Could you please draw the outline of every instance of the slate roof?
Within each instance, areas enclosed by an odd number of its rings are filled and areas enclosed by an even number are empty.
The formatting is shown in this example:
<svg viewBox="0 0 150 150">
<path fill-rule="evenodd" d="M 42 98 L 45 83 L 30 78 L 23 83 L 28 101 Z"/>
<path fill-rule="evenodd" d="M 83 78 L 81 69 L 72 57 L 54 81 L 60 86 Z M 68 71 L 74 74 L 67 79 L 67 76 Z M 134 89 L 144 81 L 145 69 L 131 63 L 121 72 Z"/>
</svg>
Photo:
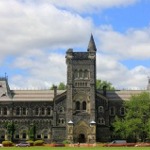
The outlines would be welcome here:
<svg viewBox="0 0 150 150">
<path fill-rule="evenodd" d="M 144 92 L 150 92 L 150 91 L 146 90 L 117 90 L 115 91 L 107 91 L 107 96 L 106 94 L 107 98 L 111 101 L 116 100 L 129 100 L 132 95 L 136 95 L 141 93 Z M 99 91 L 97 92 L 102 94 L 104 92 L 101 91 Z"/>
<path fill-rule="evenodd" d="M 0 97 L 0 101 L 12 101 L 10 100 L 15 101 L 53 101 L 54 95 L 54 91 L 52 90 L 11 90 L 12 98 L 8 97 L 7 95 L 2 97 Z M 57 90 L 57 95 L 61 94 L 66 91 L 62 90 Z"/>
</svg>

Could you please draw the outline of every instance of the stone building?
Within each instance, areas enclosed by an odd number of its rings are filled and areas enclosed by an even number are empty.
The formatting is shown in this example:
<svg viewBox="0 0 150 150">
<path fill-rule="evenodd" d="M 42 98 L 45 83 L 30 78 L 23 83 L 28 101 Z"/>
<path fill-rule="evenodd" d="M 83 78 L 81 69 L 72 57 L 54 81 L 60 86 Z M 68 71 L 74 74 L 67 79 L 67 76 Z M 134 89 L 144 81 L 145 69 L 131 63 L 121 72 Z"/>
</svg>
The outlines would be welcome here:
<svg viewBox="0 0 150 150">
<path fill-rule="evenodd" d="M 122 102 L 129 99 L 132 94 L 137 94 L 143 92 L 139 90 L 127 90 L 106 91 L 105 86 L 102 91 L 96 91 L 96 51 L 97 51 L 94 40 L 92 34 L 91 36 L 87 50 L 88 51 L 82 52 L 74 52 L 73 49 L 68 49 L 66 53 L 67 75 L 67 90 L 63 91 L 57 90 L 57 87 L 54 87 L 54 90 L 13 90 L 9 88 L 7 77 L 0 78 L 0 141 L 7 140 L 12 136 L 14 141 L 27 140 L 31 138 L 29 132 L 33 125 L 35 129 L 34 136 L 35 140 L 42 139 L 46 142 L 61 142 L 65 140 L 69 140 L 70 142 L 91 143 L 106 141 L 111 140 L 111 123 L 114 121 L 115 115 L 122 117 L 124 116 L 124 107 L 122 107 Z M 13 123 L 15 127 L 14 134 L 10 135 L 6 127 L 8 123 Z M 150 79 L 148 83 L 147 89 L 150 89 Z"/>
</svg>

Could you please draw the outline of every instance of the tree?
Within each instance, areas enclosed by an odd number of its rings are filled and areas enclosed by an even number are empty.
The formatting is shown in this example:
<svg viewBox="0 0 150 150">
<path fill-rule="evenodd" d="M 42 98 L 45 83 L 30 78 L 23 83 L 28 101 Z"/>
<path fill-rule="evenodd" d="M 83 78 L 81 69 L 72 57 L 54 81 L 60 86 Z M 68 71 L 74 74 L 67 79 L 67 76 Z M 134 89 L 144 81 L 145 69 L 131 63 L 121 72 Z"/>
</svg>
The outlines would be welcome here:
<svg viewBox="0 0 150 150">
<path fill-rule="evenodd" d="M 7 130 L 8 135 L 8 139 L 9 137 L 12 142 L 13 142 L 14 134 L 15 130 L 15 126 L 13 122 L 7 122 L 5 126 Z"/>
<path fill-rule="evenodd" d="M 142 93 L 137 95 L 132 95 L 129 101 L 125 101 L 125 103 L 123 104 L 126 109 L 126 112 L 124 118 L 120 118 L 116 117 L 115 121 L 113 124 L 114 129 L 114 133 L 117 135 L 119 135 L 123 138 L 131 137 L 134 138 L 135 141 L 138 141 L 140 138 L 141 142 L 147 140 L 145 139 L 150 137 L 150 94 L 145 92 Z"/>
<path fill-rule="evenodd" d="M 36 127 L 36 125 L 34 123 L 30 125 L 29 132 L 29 136 L 30 140 L 31 140 L 35 141 Z"/>
<path fill-rule="evenodd" d="M 111 85 L 113 84 L 107 81 L 103 81 L 98 79 L 96 81 L 96 89 L 98 90 L 102 90 L 105 85 L 106 87 L 106 89 L 109 90 L 115 90 L 115 88 Z"/>
<path fill-rule="evenodd" d="M 66 90 L 66 86 L 64 82 L 60 82 L 57 89 L 60 90 Z M 57 86 L 53 84 L 50 89 L 53 90 L 54 90 L 54 86 Z"/>
<path fill-rule="evenodd" d="M 103 81 L 98 79 L 97 81 L 96 79 L 96 89 L 98 90 L 102 90 L 105 85 L 107 88 L 107 90 L 115 90 L 115 88 L 111 85 L 113 84 L 107 81 Z M 64 82 L 60 82 L 58 86 L 58 90 L 66 90 L 66 86 Z M 55 85 L 53 84 L 50 89 L 53 90 Z"/>
</svg>

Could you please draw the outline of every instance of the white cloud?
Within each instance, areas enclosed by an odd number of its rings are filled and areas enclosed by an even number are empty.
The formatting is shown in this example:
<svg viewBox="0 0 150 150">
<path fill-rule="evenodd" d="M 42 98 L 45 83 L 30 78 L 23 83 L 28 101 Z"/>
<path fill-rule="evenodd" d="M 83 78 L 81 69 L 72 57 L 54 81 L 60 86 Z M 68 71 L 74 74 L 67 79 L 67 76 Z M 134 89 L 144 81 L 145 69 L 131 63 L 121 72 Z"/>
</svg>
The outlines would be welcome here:
<svg viewBox="0 0 150 150">
<path fill-rule="evenodd" d="M 47 0 L 47 2 L 50 2 L 54 4 L 59 7 L 64 8 L 70 9 L 76 11 L 80 13 L 84 12 L 85 13 L 90 13 L 94 12 L 108 8 L 115 7 L 125 6 L 133 4 L 139 1 L 140 0 L 62 0 L 64 1 L 60 0 L 54 0 L 56 1 L 51 0 Z"/>
<path fill-rule="evenodd" d="M 144 89 L 146 88 L 148 83 L 148 79 L 147 78 L 150 73 L 150 68 L 149 68 L 142 66 L 137 66 L 131 69 L 129 69 L 125 66 L 119 62 L 113 57 L 108 55 L 97 54 L 97 78 L 100 79 L 105 80 L 110 82 L 118 89 L 124 89 L 122 88 L 129 89 Z"/>
<path fill-rule="evenodd" d="M 109 27 L 105 26 L 107 27 L 102 26 L 102 29 L 101 27 L 97 30 L 98 38 L 99 36 L 100 45 L 97 47 L 99 47 L 101 51 L 114 55 L 114 57 L 118 58 L 119 59 L 141 59 L 149 59 L 150 57 L 150 27 L 146 27 L 142 29 L 130 29 L 125 33 L 120 33 L 113 30 L 109 25 Z"/>
<path fill-rule="evenodd" d="M 0 26 L 1 30 L 0 39 L 0 53 L 1 51 L 0 59 L 1 63 L 4 58 L 8 56 L 16 55 L 17 57 L 11 65 L 11 67 L 19 73 L 14 73 L 10 80 L 11 87 L 24 88 L 48 88 L 53 84 L 57 84 L 62 81 L 66 83 L 66 69 L 64 49 L 67 49 L 71 47 L 80 47 L 86 49 L 91 31 L 96 35 L 96 44 L 98 49 L 97 64 L 97 77 L 100 79 L 112 82 L 114 86 L 121 88 L 142 88 L 147 86 L 147 74 L 150 73 L 150 69 L 143 66 L 137 66 L 131 70 L 119 62 L 119 60 L 126 59 L 150 59 L 150 26 L 142 29 L 130 29 L 125 33 L 120 33 L 116 31 L 110 26 L 101 25 L 99 28 L 95 27 L 91 18 L 85 18 L 74 12 L 83 12 L 90 13 L 107 8 L 124 6 L 133 4 L 139 0 L 63 0 L 65 1 L 59 0 L 24 0 L 4 0 L 0 2 Z M 99 54 L 100 51 L 106 54 Z M 56 48 L 57 52 L 53 52 Z"/>
<path fill-rule="evenodd" d="M 91 32 L 93 26 L 92 21 L 88 18 L 83 18 L 77 14 L 74 14 L 68 11 L 62 10 L 57 9 L 56 7 L 51 4 L 47 5 L 45 2 L 39 4 L 35 2 L 33 3 L 24 3 L 17 0 L 10 0 L 6 1 L 0 1 L 0 27 L 1 31 L 0 38 L 0 48 L 1 52 L 0 59 L 3 59 L 7 55 L 21 54 L 32 49 L 42 48 L 43 50 L 45 49 L 64 48 L 72 46 L 76 43 L 76 45 L 82 45 L 85 41 Z"/>
<path fill-rule="evenodd" d="M 12 66 L 13 68 L 17 68 L 19 70 L 24 71 L 26 75 L 23 75 L 17 74 L 12 77 L 10 81 L 11 82 L 11 86 L 12 88 L 16 87 L 25 88 L 31 88 L 35 87 L 42 88 L 51 88 L 49 87 L 53 84 L 57 84 L 60 82 L 66 82 L 66 69 L 65 58 L 64 54 L 60 54 L 54 53 L 47 54 L 40 51 L 38 52 L 40 53 L 35 53 L 34 57 L 31 53 L 27 53 L 25 56 L 21 56 L 17 58 Z"/>
</svg>

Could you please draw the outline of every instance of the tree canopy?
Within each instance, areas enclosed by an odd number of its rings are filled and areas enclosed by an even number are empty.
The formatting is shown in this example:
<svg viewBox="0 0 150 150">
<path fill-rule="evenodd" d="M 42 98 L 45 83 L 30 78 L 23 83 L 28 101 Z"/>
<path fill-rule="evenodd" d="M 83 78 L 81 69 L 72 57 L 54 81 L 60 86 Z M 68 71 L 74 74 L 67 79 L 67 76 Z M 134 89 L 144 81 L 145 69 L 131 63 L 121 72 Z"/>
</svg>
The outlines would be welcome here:
<svg viewBox="0 0 150 150">
<path fill-rule="evenodd" d="M 111 85 L 113 84 L 107 81 L 103 81 L 98 79 L 96 81 L 96 89 L 98 90 L 102 90 L 105 85 L 106 87 L 106 89 L 109 90 L 115 90 L 115 88 Z"/>
<path fill-rule="evenodd" d="M 116 136 L 118 136 L 117 135 L 123 138 L 131 138 L 135 140 L 136 141 L 144 141 L 148 138 L 150 138 L 150 93 L 144 92 L 142 94 L 136 95 L 131 96 L 130 100 L 129 101 L 125 101 L 124 106 L 126 110 L 126 112 L 124 118 L 122 118 L 116 117 L 114 124 L 113 122 L 114 132 Z"/>
<path fill-rule="evenodd" d="M 107 90 L 115 90 L 115 88 L 111 85 L 113 84 L 107 81 L 103 81 L 98 79 L 96 81 L 96 89 L 98 90 L 102 90 L 105 85 L 107 88 Z M 58 85 L 58 90 L 65 90 L 66 88 L 66 84 L 64 82 L 60 82 Z M 49 89 L 53 90 L 55 85 L 53 84 L 51 88 Z"/>
</svg>

